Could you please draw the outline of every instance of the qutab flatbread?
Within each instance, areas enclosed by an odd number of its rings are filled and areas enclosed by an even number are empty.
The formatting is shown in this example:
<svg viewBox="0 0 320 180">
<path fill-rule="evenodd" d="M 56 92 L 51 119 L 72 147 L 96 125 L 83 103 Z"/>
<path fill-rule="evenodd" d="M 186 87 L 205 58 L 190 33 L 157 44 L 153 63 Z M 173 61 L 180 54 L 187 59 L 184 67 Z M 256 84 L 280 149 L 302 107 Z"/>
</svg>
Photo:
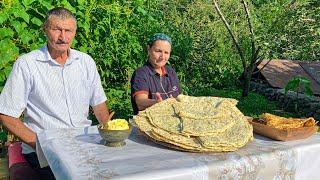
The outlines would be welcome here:
<svg viewBox="0 0 320 180">
<path fill-rule="evenodd" d="M 264 113 L 261 115 L 261 119 L 263 119 L 268 126 L 276 128 L 285 130 L 287 129 L 291 129 L 303 127 L 312 127 L 316 125 L 317 123 L 313 117 L 305 118 L 287 118 L 275 115 L 268 113 Z"/>
<path fill-rule="evenodd" d="M 252 127 L 247 121 L 244 115 L 237 109 L 236 105 L 237 101 L 229 98 L 209 97 L 195 97 L 182 95 L 178 95 L 177 100 L 171 98 L 156 104 L 139 113 L 139 114 L 132 118 L 139 129 L 156 142 L 163 145 L 174 149 L 195 152 L 217 152 L 234 151 L 242 147 L 251 140 L 253 139 Z"/>
</svg>

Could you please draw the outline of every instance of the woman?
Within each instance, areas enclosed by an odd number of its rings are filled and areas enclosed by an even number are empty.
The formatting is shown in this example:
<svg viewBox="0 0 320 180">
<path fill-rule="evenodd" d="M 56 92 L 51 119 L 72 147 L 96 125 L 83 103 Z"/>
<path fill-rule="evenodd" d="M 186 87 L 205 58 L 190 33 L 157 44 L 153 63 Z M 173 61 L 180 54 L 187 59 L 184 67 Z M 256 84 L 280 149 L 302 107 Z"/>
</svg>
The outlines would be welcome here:
<svg viewBox="0 0 320 180">
<path fill-rule="evenodd" d="M 177 97 L 181 92 L 179 81 L 177 77 L 176 73 L 172 67 L 166 65 L 170 57 L 171 49 L 172 42 L 170 37 L 162 33 L 157 33 L 148 40 L 147 46 L 148 56 L 148 60 L 143 66 L 138 68 L 134 73 L 131 80 L 131 100 L 133 108 L 134 114 L 137 114 L 138 112 L 147 108 L 158 102 L 171 97 Z"/>
</svg>

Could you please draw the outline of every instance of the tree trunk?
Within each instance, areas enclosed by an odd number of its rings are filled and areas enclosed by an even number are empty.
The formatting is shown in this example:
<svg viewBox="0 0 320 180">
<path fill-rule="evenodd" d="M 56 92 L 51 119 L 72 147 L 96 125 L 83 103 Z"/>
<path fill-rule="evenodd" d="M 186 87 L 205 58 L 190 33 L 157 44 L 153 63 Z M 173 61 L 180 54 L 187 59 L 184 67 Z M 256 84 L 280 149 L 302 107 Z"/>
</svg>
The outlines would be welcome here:
<svg viewBox="0 0 320 180">
<path fill-rule="evenodd" d="M 247 97 L 249 93 L 250 86 L 251 76 L 252 78 L 251 74 L 248 69 L 244 69 L 246 70 L 243 72 L 242 79 L 243 77 L 242 83 L 243 81 L 242 86 L 242 97 Z"/>
</svg>

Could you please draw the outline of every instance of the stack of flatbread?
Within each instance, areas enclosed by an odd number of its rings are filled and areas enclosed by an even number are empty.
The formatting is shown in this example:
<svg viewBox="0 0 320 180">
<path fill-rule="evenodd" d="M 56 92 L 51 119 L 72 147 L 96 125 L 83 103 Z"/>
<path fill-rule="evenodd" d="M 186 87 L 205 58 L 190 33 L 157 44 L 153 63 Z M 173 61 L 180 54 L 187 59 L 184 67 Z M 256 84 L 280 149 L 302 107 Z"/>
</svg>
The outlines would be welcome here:
<svg viewBox="0 0 320 180">
<path fill-rule="evenodd" d="M 304 127 L 313 127 L 317 125 L 317 123 L 313 117 L 305 118 L 287 118 L 275 115 L 268 113 L 263 113 L 261 116 L 261 118 L 266 125 L 271 127 L 284 130 L 291 129 L 299 128 Z"/>
<path fill-rule="evenodd" d="M 170 98 L 154 105 L 141 112 L 132 118 L 137 127 L 145 134 L 157 143 L 172 148 L 185 151 L 196 152 L 219 152 L 234 151 L 242 147 L 251 140 L 253 139 L 253 131 L 252 127 L 248 122 L 244 115 L 236 108 L 237 100 L 228 98 L 212 97 L 195 97 L 183 95 L 179 95 L 176 99 Z"/>
</svg>

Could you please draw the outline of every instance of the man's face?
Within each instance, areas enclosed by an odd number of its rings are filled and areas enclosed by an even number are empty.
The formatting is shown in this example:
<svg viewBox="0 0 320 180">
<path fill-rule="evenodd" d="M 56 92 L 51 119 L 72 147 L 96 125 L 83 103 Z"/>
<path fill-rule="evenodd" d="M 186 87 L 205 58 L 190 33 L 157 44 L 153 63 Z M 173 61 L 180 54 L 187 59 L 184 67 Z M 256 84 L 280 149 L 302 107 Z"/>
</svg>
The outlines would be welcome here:
<svg viewBox="0 0 320 180">
<path fill-rule="evenodd" d="M 49 49 L 58 53 L 63 53 L 68 52 L 69 49 L 72 43 L 73 38 L 75 37 L 76 31 L 76 24 L 75 20 L 71 18 L 65 19 L 61 19 L 55 16 L 51 16 L 49 20 L 48 25 L 45 30 L 47 36 L 48 46 Z"/>
<path fill-rule="evenodd" d="M 169 42 L 161 40 L 156 40 L 151 47 L 148 47 L 148 51 L 149 59 L 150 64 L 156 69 L 160 68 L 166 65 L 167 62 L 170 57 L 171 50 L 171 46 Z"/>
</svg>

